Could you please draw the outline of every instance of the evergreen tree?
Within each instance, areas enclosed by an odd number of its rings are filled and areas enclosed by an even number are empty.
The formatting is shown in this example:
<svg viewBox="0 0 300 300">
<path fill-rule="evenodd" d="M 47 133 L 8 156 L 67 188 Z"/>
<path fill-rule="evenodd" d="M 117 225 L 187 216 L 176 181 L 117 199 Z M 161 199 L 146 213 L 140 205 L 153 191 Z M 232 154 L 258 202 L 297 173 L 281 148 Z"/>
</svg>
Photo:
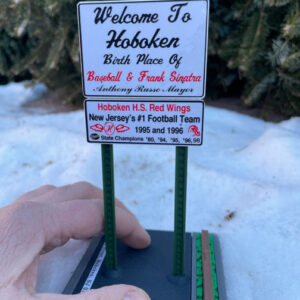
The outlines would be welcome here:
<svg viewBox="0 0 300 300">
<path fill-rule="evenodd" d="M 1 0 L 0 5 L 0 75 L 4 76 L 11 80 L 17 76 L 24 74 L 29 74 L 34 80 L 34 82 L 44 82 L 48 88 L 57 90 L 65 102 L 81 99 L 81 83 L 79 51 L 79 44 L 77 30 L 76 7 L 77 1 L 71 0 Z"/>
<path fill-rule="evenodd" d="M 233 92 L 233 87 L 240 93 L 245 104 L 249 106 L 256 106 L 277 108 L 286 115 L 300 115 L 300 5 L 299 0 L 253 0 L 239 1 L 211 0 L 208 70 L 208 95 L 218 96 Z M 76 10 L 77 0 L 0 0 L 0 83 L 5 83 L 9 80 L 14 80 L 18 77 L 32 78 L 34 82 L 44 82 L 49 89 L 57 90 L 63 101 L 82 101 L 79 50 Z"/>
<path fill-rule="evenodd" d="M 246 78 L 246 84 L 243 90 L 243 99 L 245 104 L 249 106 L 261 105 L 275 107 L 279 109 L 287 115 L 300 115 L 300 4 L 298 0 L 249 0 L 243 3 L 239 1 L 235 1 L 231 9 L 234 13 L 231 18 L 231 21 L 235 21 L 237 25 L 230 34 L 220 45 L 220 55 L 227 63 L 228 68 L 234 69 L 238 70 L 240 78 Z"/>
</svg>

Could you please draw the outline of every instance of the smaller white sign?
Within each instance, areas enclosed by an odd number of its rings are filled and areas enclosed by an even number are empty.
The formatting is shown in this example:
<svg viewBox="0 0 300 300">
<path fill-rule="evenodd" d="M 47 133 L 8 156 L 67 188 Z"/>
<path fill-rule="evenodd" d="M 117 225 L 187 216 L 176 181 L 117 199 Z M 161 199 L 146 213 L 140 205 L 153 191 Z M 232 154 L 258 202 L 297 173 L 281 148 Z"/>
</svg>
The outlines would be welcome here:
<svg viewBox="0 0 300 300">
<path fill-rule="evenodd" d="M 99 143 L 120 144 L 124 143 L 137 144 L 153 144 L 176 145 L 188 146 L 197 145 L 202 145 L 203 137 L 203 128 L 204 102 L 169 102 L 151 101 L 147 102 L 143 101 L 113 101 L 85 100 L 85 108 L 87 135 L 88 142 L 93 143 Z"/>
</svg>

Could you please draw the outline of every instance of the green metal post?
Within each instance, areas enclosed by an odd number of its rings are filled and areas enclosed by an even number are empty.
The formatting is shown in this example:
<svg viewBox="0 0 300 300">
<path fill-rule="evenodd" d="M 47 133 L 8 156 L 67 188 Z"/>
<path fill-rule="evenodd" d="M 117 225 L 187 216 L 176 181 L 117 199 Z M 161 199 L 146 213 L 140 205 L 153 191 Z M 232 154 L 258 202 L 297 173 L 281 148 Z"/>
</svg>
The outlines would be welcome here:
<svg viewBox="0 0 300 300">
<path fill-rule="evenodd" d="M 103 144 L 101 145 L 102 155 L 102 167 L 103 183 L 104 205 L 104 219 L 105 231 L 106 253 L 106 264 L 107 268 L 113 270 L 117 270 L 117 261 L 116 238 L 115 208 L 114 183 L 114 173 L 113 150 L 113 145 Z"/>
<path fill-rule="evenodd" d="M 178 276 L 184 276 L 184 268 L 185 246 L 185 237 L 186 215 L 186 201 L 187 179 L 187 174 L 188 152 L 188 147 L 176 147 L 176 156 L 175 179 L 175 209 L 174 232 L 174 252 L 173 271 L 173 275 Z"/>
</svg>

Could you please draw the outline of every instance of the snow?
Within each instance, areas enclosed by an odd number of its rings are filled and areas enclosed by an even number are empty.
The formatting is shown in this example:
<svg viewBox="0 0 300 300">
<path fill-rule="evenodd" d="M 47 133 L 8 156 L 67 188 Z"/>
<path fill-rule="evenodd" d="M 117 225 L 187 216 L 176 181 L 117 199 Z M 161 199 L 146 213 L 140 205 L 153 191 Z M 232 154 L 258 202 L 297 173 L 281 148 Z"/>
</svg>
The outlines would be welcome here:
<svg viewBox="0 0 300 300">
<path fill-rule="evenodd" d="M 233 112 L 206 106 L 204 142 L 202 147 L 190 147 L 189 152 L 187 215 L 187 230 L 198 232 L 205 229 L 217 234 L 220 240 L 228 299 L 233 300 L 274 300 L 299 299 L 300 259 L 299 251 L 300 233 L 300 118 L 295 118 L 276 124 L 266 122 Z M 26 89 L 23 83 L 14 83 L 0 87 L 0 206 L 6 206 L 23 193 L 44 184 L 64 185 L 81 180 L 85 180 L 101 187 L 100 146 L 86 143 L 83 111 L 55 114 L 44 111 L 21 108 L 23 103 L 33 100 L 45 92 L 45 88 L 41 85 Z M 174 167 L 175 148 L 170 146 L 154 146 L 114 145 L 116 194 L 138 217 L 145 228 L 173 230 Z M 61 292 L 88 245 L 88 241 L 70 241 L 67 245 L 41 257 L 38 290 L 42 292 Z M 233 219 L 225 220 L 225 216 L 234 211 Z"/>
</svg>

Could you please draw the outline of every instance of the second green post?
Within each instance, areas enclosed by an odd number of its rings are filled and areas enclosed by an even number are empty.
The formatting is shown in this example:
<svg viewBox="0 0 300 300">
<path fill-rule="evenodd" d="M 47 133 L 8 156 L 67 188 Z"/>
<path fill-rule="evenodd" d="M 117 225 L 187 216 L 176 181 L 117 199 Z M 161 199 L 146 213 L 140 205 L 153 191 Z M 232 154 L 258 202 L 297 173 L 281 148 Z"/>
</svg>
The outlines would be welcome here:
<svg viewBox="0 0 300 300">
<path fill-rule="evenodd" d="M 185 243 L 186 223 L 186 201 L 187 179 L 188 150 L 188 147 L 176 147 L 176 155 L 175 178 L 175 208 L 174 231 L 174 252 L 173 271 L 173 275 L 178 276 L 183 276 L 184 274 Z"/>
<path fill-rule="evenodd" d="M 116 232 L 115 209 L 114 181 L 114 171 L 113 150 L 113 146 L 108 144 L 101 144 L 102 156 L 102 168 L 103 184 L 104 206 L 104 221 L 105 231 L 106 253 L 106 265 L 108 269 L 113 270 L 117 270 L 117 260 L 116 237 Z"/>
</svg>

